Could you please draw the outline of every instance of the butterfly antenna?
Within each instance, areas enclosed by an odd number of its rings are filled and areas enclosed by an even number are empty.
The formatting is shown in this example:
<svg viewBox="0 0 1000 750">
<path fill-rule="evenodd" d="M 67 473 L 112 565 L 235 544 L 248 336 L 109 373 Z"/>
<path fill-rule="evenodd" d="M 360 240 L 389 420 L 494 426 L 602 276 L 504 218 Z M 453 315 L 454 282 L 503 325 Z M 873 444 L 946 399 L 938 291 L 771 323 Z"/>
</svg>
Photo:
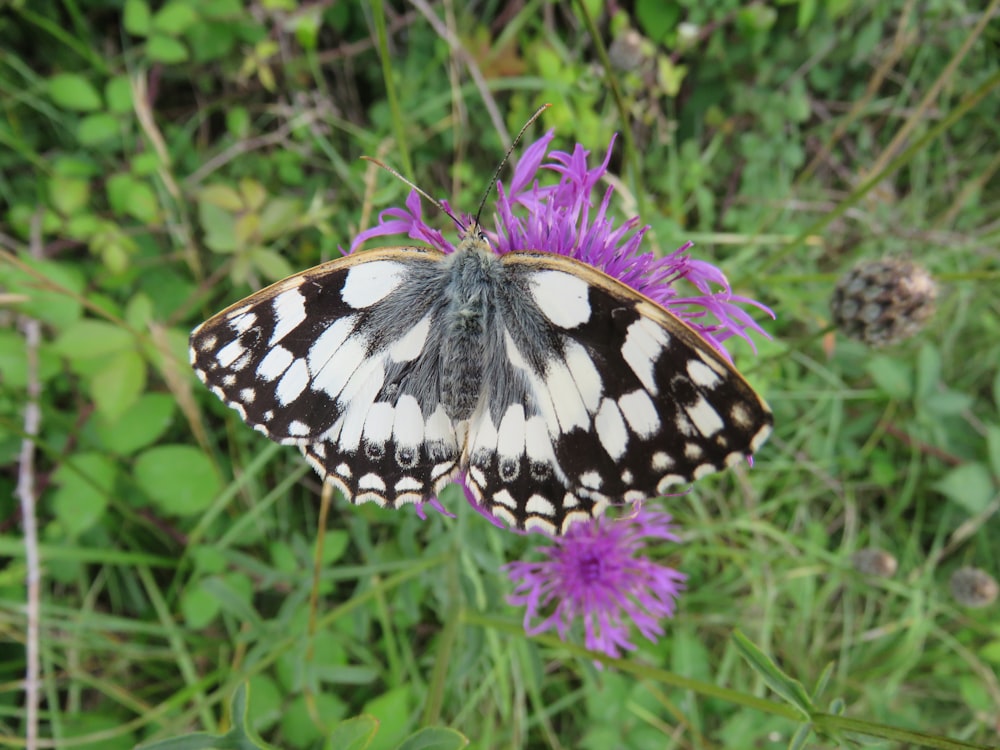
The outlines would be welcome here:
<svg viewBox="0 0 1000 750">
<path fill-rule="evenodd" d="M 546 103 L 539 107 L 532 115 L 523 126 L 515 138 L 495 171 L 482 199 L 474 221 L 474 227 L 480 227 L 480 220 L 481 214 L 491 193 L 498 181 L 502 170 L 508 161 L 512 153 L 531 124 L 538 119 L 542 112 L 553 105 Z"/>
<path fill-rule="evenodd" d="M 452 220 L 460 230 L 465 231 L 466 228 L 459 219 L 438 200 L 434 198 L 413 183 L 396 170 L 375 158 L 367 156 L 361 156 L 360 158 L 372 163 L 388 172 L 415 191 Z"/>
</svg>

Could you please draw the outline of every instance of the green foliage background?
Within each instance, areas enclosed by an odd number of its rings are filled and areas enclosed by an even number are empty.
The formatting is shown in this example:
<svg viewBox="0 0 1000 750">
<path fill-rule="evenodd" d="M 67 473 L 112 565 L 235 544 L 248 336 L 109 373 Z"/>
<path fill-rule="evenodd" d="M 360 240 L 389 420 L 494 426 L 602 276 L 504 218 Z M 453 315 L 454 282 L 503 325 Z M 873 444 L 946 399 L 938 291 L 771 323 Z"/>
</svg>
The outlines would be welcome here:
<svg viewBox="0 0 1000 750">
<path fill-rule="evenodd" d="M 34 440 L 41 554 L 42 747 L 122 748 L 179 737 L 171 747 L 247 746 L 313 747 L 460 747 L 495 748 L 832 747 L 863 735 L 886 748 L 996 743 L 1000 709 L 998 608 L 963 610 L 946 593 L 949 573 L 963 564 L 1000 572 L 1000 339 L 998 335 L 1000 56 L 997 2 L 806 0 L 623 3 L 612 16 L 600 2 L 384 3 L 210 0 L 0 0 L 0 464 L 0 721 L 0 746 L 24 746 L 25 547 L 15 489 L 30 382 L 24 321 L 40 320 L 41 432 Z M 611 167 L 619 175 L 616 212 L 652 224 L 648 248 L 662 253 L 694 239 L 696 255 L 721 265 L 739 293 L 763 300 L 778 313 L 755 359 L 746 345 L 734 344 L 736 361 L 775 409 L 777 432 L 750 470 L 711 478 L 665 503 L 684 532 L 685 545 L 661 553 L 689 576 L 689 589 L 664 638 L 603 670 L 575 644 L 525 636 L 500 567 L 539 544 L 492 528 L 450 491 L 442 498 L 455 520 L 334 503 L 318 553 L 318 482 L 295 451 L 268 444 L 196 382 L 187 364 L 186 334 L 198 322 L 264 284 L 333 257 L 384 208 L 401 204 L 407 189 L 357 156 L 382 157 L 426 189 L 472 211 L 513 133 L 543 101 L 553 104 L 533 131 L 554 127 L 560 149 L 578 142 L 601 154 L 614 131 L 624 135 Z M 827 301 L 837 277 L 857 260 L 904 252 L 926 265 L 943 284 L 938 313 L 918 339 L 875 353 L 830 331 Z M 866 578 L 851 569 L 850 554 L 868 545 L 888 549 L 900 562 L 893 579 Z"/>
</svg>

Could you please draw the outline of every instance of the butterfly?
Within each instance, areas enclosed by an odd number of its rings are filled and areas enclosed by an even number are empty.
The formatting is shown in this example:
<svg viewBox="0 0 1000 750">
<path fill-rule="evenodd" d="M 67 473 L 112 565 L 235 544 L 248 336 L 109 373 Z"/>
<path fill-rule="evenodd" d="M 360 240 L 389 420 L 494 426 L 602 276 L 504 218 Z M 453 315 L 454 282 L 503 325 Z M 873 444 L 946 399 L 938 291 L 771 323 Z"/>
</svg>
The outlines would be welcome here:
<svg viewBox="0 0 1000 750">
<path fill-rule="evenodd" d="M 608 506 L 639 502 L 742 461 L 762 446 L 773 426 L 769 408 L 725 357 L 681 319 L 619 281 L 576 259 L 540 250 L 496 254 L 476 220 L 452 254 L 426 247 L 385 247 L 351 254 L 288 277 L 224 310 L 197 327 L 190 336 L 190 361 L 199 378 L 247 423 L 278 443 L 298 446 L 315 470 L 354 503 L 370 502 L 393 508 L 430 499 L 460 476 L 485 511 L 518 529 L 563 534 L 572 524 L 599 516 Z"/>
</svg>

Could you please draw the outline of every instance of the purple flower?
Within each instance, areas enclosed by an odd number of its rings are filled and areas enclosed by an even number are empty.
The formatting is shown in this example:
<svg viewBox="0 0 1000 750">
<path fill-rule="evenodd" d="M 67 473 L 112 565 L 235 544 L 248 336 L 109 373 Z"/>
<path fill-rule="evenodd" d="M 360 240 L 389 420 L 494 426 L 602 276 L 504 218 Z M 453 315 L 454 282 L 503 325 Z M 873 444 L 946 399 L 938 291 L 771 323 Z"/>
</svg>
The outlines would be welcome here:
<svg viewBox="0 0 1000 750">
<path fill-rule="evenodd" d="M 753 345 L 750 334 L 767 335 L 743 308 L 755 307 L 774 317 L 772 312 L 760 303 L 733 294 L 724 275 L 716 266 L 689 257 L 690 242 L 663 257 L 639 249 L 649 225 L 639 227 L 636 216 L 617 226 L 608 215 L 613 189 L 609 185 L 595 206 L 595 189 L 607 172 L 614 142 L 613 138 L 600 164 L 588 166 L 589 152 L 577 144 L 572 153 L 548 150 L 555 133 L 551 131 L 525 149 L 514 169 L 509 192 L 498 182 L 493 231 L 483 229 L 497 254 L 523 250 L 541 250 L 562 254 L 586 263 L 615 278 L 658 303 L 683 320 L 728 358 L 723 342 L 736 335 Z M 411 191 L 404 208 L 390 208 L 380 213 L 378 225 L 358 234 L 351 247 L 351 253 L 370 238 L 403 234 L 450 254 L 456 249 L 441 232 L 425 223 L 419 193 Z M 692 288 L 692 294 L 682 295 L 675 283 L 684 279 Z M 485 516 L 495 521 L 467 490 L 470 503 Z M 464 228 L 472 228 L 474 217 L 463 216 Z M 443 511 L 436 498 L 426 504 Z M 555 178 L 543 181 L 548 174 Z"/>
<path fill-rule="evenodd" d="M 525 607 L 524 626 L 527 634 L 534 635 L 554 628 L 564 641 L 574 621 L 583 620 L 586 648 L 616 657 L 623 651 L 637 648 L 629 637 L 630 621 L 646 639 L 653 641 L 664 632 L 660 621 L 673 616 L 677 597 L 683 589 L 686 576 L 645 556 L 648 544 L 659 541 L 680 542 L 671 527 L 669 515 L 640 508 L 631 516 L 615 519 L 605 517 L 572 526 L 564 536 L 554 539 L 551 546 L 538 548 L 545 558 L 539 562 L 513 562 L 504 567 L 515 587 L 508 599 L 509 604 Z"/>
<path fill-rule="evenodd" d="M 616 228 L 607 214 L 614 189 L 609 185 L 595 208 L 593 191 L 606 173 L 614 143 L 613 138 L 601 163 L 588 169 L 589 152 L 577 143 L 572 153 L 548 150 L 555 133 L 551 131 L 527 148 L 515 167 L 509 194 L 499 181 L 494 230 L 485 233 L 498 254 L 522 250 L 544 250 L 578 259 L 615 278 L 658 303 L 683 320 L 728 357 L 722 342 L 735 335 L 754 345 L 749 333 L 768 335 L 742 307 L 756 307 L 773 317 L 773 313 L 759 302 L 733 294 L 724 273 L 712 264 L 689 257 L 690 242 L 663 257 L 639 249 L 649 225 L 638 227 L 639 217 L 632 217 Z M 351 253 L 370 238 L 404 234 L 449 254 L 456 249 L 442 233 L 425 223 L 419 194 L 413 190 L 406 200 L 406 208 L 391 208 L 379 213 L 379 225 L 358 234 L 351 246 Z M 544 185 L 538 183 L 540 169 L 556 174 L 557 181 Z M 681 278 L 692 285 L 694 294 L 682 296 L 675 286 Z M 474 218 L 465 216 L 465 227 L 471 227 Z"/>
</svg>

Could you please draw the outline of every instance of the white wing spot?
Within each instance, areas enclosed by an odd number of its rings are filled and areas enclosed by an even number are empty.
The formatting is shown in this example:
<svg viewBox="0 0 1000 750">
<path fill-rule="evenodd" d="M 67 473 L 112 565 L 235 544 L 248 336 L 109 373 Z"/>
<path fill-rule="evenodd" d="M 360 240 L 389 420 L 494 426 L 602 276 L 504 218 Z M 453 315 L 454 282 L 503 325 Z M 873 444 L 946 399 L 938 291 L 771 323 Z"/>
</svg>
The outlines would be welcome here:
<svg viewBox="0 0 1000 750">
<path fill-rule="evenodd" d="M 430 329 L 431 321 L 431 316 L 427 315 L 404 335 L 390 345 L 388 351 L 390 358 L 396 362 L 408 362 L 417 358 L 421 353 Z"/>
<path fill-rule="evenodd" d="M 563 501 L 563 509 L 576 507 L 579 505 L 579 501 L 577 497 L 568 491 L 564 496 Z"/>
<path fill-rule="evenodd" d="M 260 363 L 257 368 L 257 375 L 266 382 L 270 382 L 275 380 L 288 369 L 294 359 L 292 353 L 286 348 L 279 346 L 272 348 Z"/>
<path fill-rule="evenodd" d="M 255 393 L 254 389 L 250 388 L 242 388 L 239 393 L 239 397 L 241 401 L 248 404 L 252 404 L 255 399 Z"/>
<path fill-rule="evenodd" d="M 706 476 L 718 471 L 717 467 L 712 464 L 705 463 L 700 465 L 694 470 L 693 475 L 694 479 L 698 480 Z"/>
<path fill-rule="evenodd" d="M 394 291 L 403 282 L 405 270 L 402 264 L 390 261 L 373 261 L 355 266 L 350 269 L 341 292 L 342 300 L 355 309 L 367 308 L 379 302 Z"/>
<path fill-rule="evenodd" d="M 476 466 L 470 465 L 468 468 L 468 474 L 476 485 L 481 488 L 486 486 L 486 480 L 485 476 L 480 468 Z"/>
<path fill-rule="evenodd" d="M 687 362 L 687 372 L 689 377 L 695 384 L 704 388 L 714 388 L 722 381 L 718 374 L 702 362 L 692 359 Z"/>
<path fill-rule="evenodd" d="M 590 514 L 580 510 L 569 512 L 564 519 L 560 531 L 563 533 L 567 532 L 569 528 L 578 523 L 588 522 L 593 518 Z"/>
<path fill-rule="evenodd" d="M 657 390 L 654 372 L 654 366 L 668 340 L 666 333 L 654 322 L 645 318 L 640 318 L 629 326 L 624 343 L 621 348 L 622 356 L 648 392 L 655 395 Z"/>
<path fill-rule="evenodd" d="M 269 342 L 270 347 L 279 342 L 290 332 L 305 320 L 306 316 L 305 303 L 305 298 L 296 287 L 277 295 L 272 302 L 276 323 Z"/>
<path fill-rule="evenodd" d="M 755 452 L 760 448 L 770 435 L 771 431 L 770 425 L 765 425 L 756 433 L 750 444 L 750 451 Z"/>
<path fill-rule="evenodd" d="M 493 499 L 494 503 L 506 506 L 516 510 L 517 508 L 517 503 L 508 490 L 504 489 L 493 494 Z"/>
<path fill-rule="evenodd" d="M 334 472 L 338 475 L 348 479 L 352 478 L 352 472 L 348 464 L 344 463 L 340 463 L 335 467 Z"/>
<path fill-rule="evenodd" d="M 307 357 L 310 370 L 318 375 L 338 351 L 351 333 L 356 323 L 356 316 L 347 316 L 337 320 L 319 335 L 310 347 Z"/>
<path fill-rule="evenodd" d="M 685 443 L 684 451 L 685 457 L 692 460 L 696 460 L 702 457 L 704 454 L 703 448 L 696 443 L 690 442 Z"/>
<path fill-rule="evenodd" d="M 332 398 L 339 396 L 350 378 L 354 374 L 366 357 L 366 349 L 365 342 L 356 336 L 348 339 L 317 368 L 310 366 L 314 375 L 311 389 L 323 391 Z M 310 364 L 313 359 L 312 350 L 309 356 Z"/>
<path fill-rule="evenodd" d="M 515 517 L 509 510 L 502 506 L 498 505 L 495 505 L 488 510 L 492 515 L 510 526 L 516 526 L 517 522 Z"/>
<path fill-rule="evenodd" d="M 618 399 L 618 404 L 626 420 L 633 431 L 642 438 L 648 438 L 655 434 L 660 428 L 660 420 L 655 407 L 648 394 L 645 390 L 637 390 L 622 396 Z"/>
<path fill-rule="evenodd" d="M 362 476 L 358 482 L 358 488 L 361 490 L 377 490 L 381 492 L 385 492 L 386 486 L 384 480 L 376 474 L 372 473 L 369 473 Z"/>
<path fill-rule="evenodd" d="M 653 454 L 651 462 L 651 467 L 653 470 L 658 472 L 666 470 L 674 466 L 675 462 L 668 454 L 662 451 L 659 451 Z"/>
<path fill-rule="evenodd" d="M 678 484 L 684 484 L 686 481 L 684 477 L 674 474 L 668 474 L 661 478 L 656 488 L 657 494 L 666 494 L 669 488 Z"/>
<path fill-rule="evenodd" d="M 565 358 L 566 364 L 587 409 L 591 414 L 597 410 L 603 390 L 603 385 L 601 377 L 589 354 L 582 346 L 572 339 L 566 339 Z"/>
<path fill-rule="evenodd" d="M 704 398 L 700 396 L 694 405 L 685 407 L 685 410 L 699 431 L 703 436 L 708 437 L 723 429 L 724 423 L 718 413 Z"/>
<path fill-rule="evenodd" d="M 734 424 L 742 428 L 749 426 L 750 422 L 750 415 L 745 405 L 741 403 L 736 403 L 731 406 L 730 411 L 730 417 Z"/>
<path fill-rule="evenodd" d="M 227 387 L 231 387 L 235 385 L 236 381 L 236 377 L 233 373 L 228 373 L 222 377 L 222 381 L 223 385 Z"/>
<path fill-rule="evenodd" d="M 392 432 L 394 416 L 394 408 L 392 404 L 387 402 L 375 402 L 364 419 L 363 437 L 366 442 L 373 445 L 382 446 L 386 443 Z"/>
<path fill-rule="evenodd" d="M 228 315 L 228 322 L 231 328 L 239 334 L 243 333 L 250 329 L 257 321 L 257 314 L 249 311 L 249 306 L 246 306 Z"/>
<path fill-rule="evenodd" d="M 579 479 L 581 484 L 585 487 L 590 489 L 599 490 L 604 482 L 599 472 L 592 470 L 581 474 Z"/>
<path fill-rule="evenodd" d="M 574 328 L 590 320 L 591 310 L 588 298 L 589 284 L 584 280 L 566 272 L 553 270 L 545 270 L 534 273 L 530 280 L 530 290 L 533 298 L 540 310 L 551 323 L 566 329 Z"/>
<path fill-rule="evenodd" d="M 555 525 L 549 521 L 535 516 L 531 516 L 526 519 L 525 524 L 525 531 L 531 531 L 538 530 L 550 536 L 554 534 L 556 529 Z"/>
<path fill-rule="evenodd" d="M 393 436 L 397 446 L 397 460 L 402 464 L 409 464 L 411 452 L 413 463 L 419 458 L 419 448 L 424 440 L 424 418 L 418 402 L 412 395 L 403 395 L 397 401 L 395 409 L 395 419 L 393 423 Z"/>
<path fill-rule="evenodd" d="M 538 494 L 533 494 L 528 500 L 526 506 L 526 511 L 530 514 L 547 516 L 551 517 L 555 516 L 555 507 L 551 501 L 544 497 Z"/>
<path fill-rule="evenodd" d="M 594 420 L 594 426 L 601 444 L 612 459 L 618 461 L 624 456 L 628 442 L 628 432 L 618 404 L 612 399 L 606 397 L 602 402 L 601 407 Z"/>
<path fill-rule="evenodd" d="M 406 476 L 402 478 L 395 484 L 394 489 L 398 494 L 413 492 L 422 492 L 423 488 L 422 482 L 413 477 Z"/>
<path fill-rule="evenodd" d="M 548 365 L 545 380 L 546 387 L 552 399 L 560 429 L 563 433 L 567 433 L 578 427 L 586 429 L 589 425 L 589 419 L 588 412 L 570 372 L 566 365 L 556 360 L 551 360 Z"/>
<path fill-rule="evenodd" d="M 224 368 L 228 367 L 246 351 L 239 338 L 232 341 L 220 349 L 215 356 L 218 365 Z"/>
<path fill-rule="evenodd" d="M 305 360 L 299 357 L 287 369 L 276 387 L 275 395 L 278 401 L 282 406 L 286 406 L 296 400 L 305 389 L 309 382 L 309 371 Z"/>
<path fill-rule="evenodd" d="M 307 424 L 298 420 L 294 420 L 289 423 L 287 430 L 289 435 L 295 437 L 301 437 L 310 434 L 311 430 Z"/>
<path fill-rule="evenodd" d="M 498 430 L 497 451 L 502 457 L 517 458 L 524 454 L 525 448 L 525 423 L 524 410 L 522 404 L 512 404 L 508 408 L 502 419 Z"/>
</svg>

